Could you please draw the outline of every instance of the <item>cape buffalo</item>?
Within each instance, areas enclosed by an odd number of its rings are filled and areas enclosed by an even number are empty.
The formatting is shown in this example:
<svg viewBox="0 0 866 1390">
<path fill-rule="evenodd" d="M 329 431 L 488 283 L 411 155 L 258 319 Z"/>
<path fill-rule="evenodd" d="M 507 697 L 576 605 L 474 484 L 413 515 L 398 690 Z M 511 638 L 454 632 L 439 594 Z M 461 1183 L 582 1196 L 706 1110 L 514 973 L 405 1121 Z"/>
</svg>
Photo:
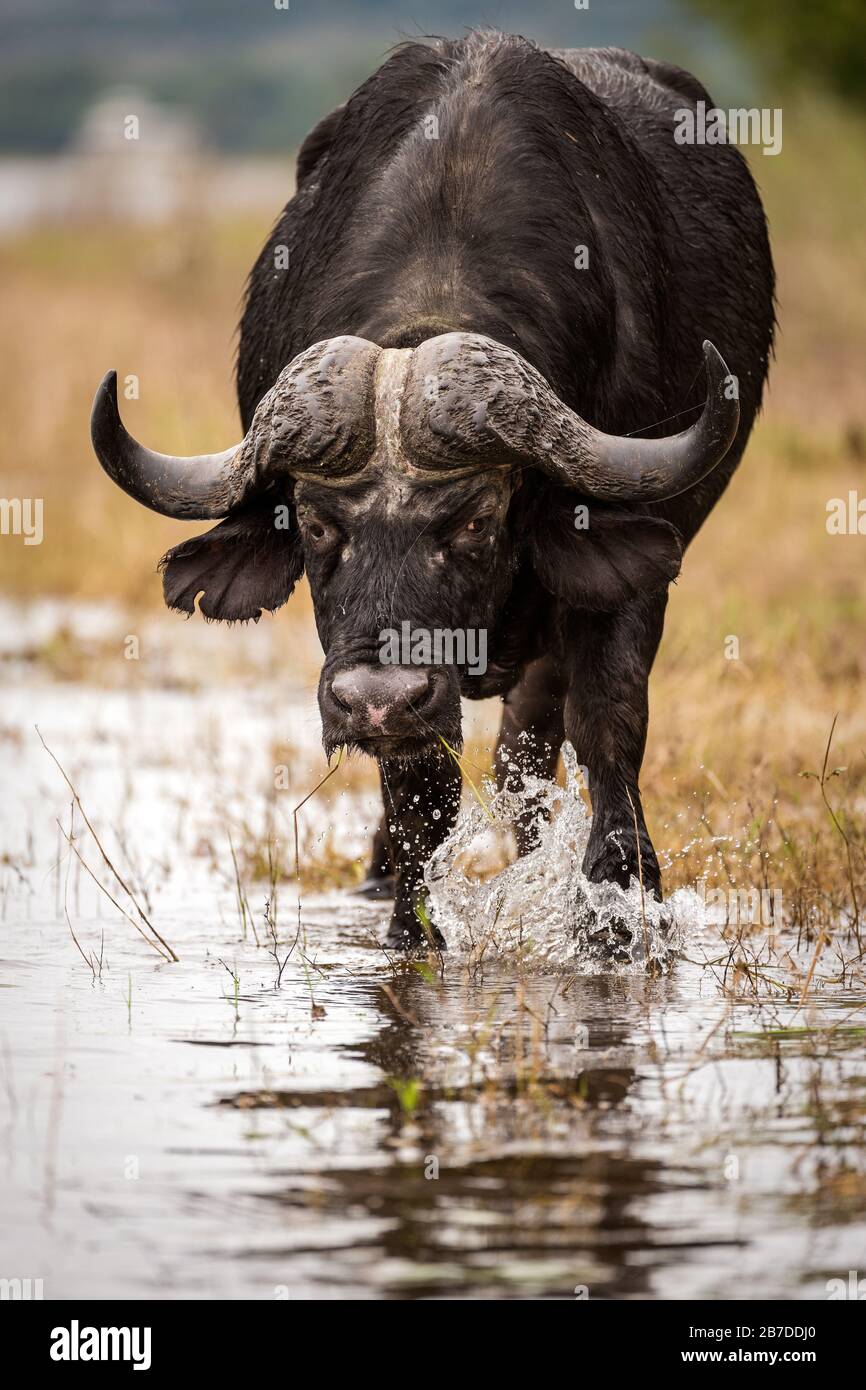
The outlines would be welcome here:
<svg viewBox="0 0 866 1390">
<path fill-rule="evenodd" d="M 462 40 L 405 44 L 306 138 L 298 157 L 297 186 L 251 273 L 241 327 L 236 381 L 245 438 L 222 454 L 183 459 L 154 453 L 132 440 L 119 420 L 114 373 L 106 377 L 93 404 L 92 439 L 103 469 L 135 499 L 170 517 L 222 519 L 215 528 L 170 550 L 161 563 L 167 605 L 213 619 L 245 620 L 283 605 L 306 570 L 325 658 L 318 690 L 326 750 L 360 748 L 379 762 L 385 812 L 374 842 L 367 888 L 395 893 L 388 945 L 421 941 L 423 865 L 455 820 L 461 775 L 450 751 L 460 744 L 460 698 L 503 697 L 496 774 L 510 784 L 530 769 L 551 776 L 564 737 L 588 770 L 594 822 L 582 869 L 591 881 L 642 879 L 660 897 L 660 868 L 644 822 L 638 783 L 647 729 L 647 683 L 682 554 L 736 469 L 759 407 L 773 335 L 773 270 L 762 206 L 743 157 L 733 145 L 677 143 L 676 114 L 710 97 L 688 72 L 617 49 L 546 51 L 519 37 L 483 31 Z M 435 632 L 485 634 L 485 662 L 438 659 L 426 637 Z M 383 661 L 383 635 L 408 631 L 425 637 L 409 660 Z"/>
</svg>

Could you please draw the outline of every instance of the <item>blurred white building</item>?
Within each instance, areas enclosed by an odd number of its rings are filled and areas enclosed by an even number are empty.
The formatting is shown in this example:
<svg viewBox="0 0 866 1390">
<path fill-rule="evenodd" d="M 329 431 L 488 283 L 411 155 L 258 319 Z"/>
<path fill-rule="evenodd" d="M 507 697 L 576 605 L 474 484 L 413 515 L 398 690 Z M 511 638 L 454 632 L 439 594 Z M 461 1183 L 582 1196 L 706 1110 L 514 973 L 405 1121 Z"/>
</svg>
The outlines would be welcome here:
<svg viewBox="0 0 866 1390">
<path fill-rule="evenodd" d="M 65 194 L 67 216 L 89 218 L 94 212 L 113 220 L 159 222 L 180 214 L 195 203 L 196 187 L 205 157 L 198 131 L 191 118 L 156 104 L 137 91 L 125 88 L 106 95 L 87 111 L 73 139 L 67 159 L 73 179 Z"/>
<path fill-rule="evenodd" d="M 185 113 L 160 105 L 135 89 L 125 88 L 107 93 L 88 109 L 64 154 L 38 158 L 11 158 L 0 160 L 0 235 L 9 235 L 39 224 L 98 221 L 161 223 L 188 215 L 266 209 L 274 214 L 292 193 L 288 162 L 250 157 L 234 160 L 219 159 L 209 151 L 198 125 Z"/>
</svg>

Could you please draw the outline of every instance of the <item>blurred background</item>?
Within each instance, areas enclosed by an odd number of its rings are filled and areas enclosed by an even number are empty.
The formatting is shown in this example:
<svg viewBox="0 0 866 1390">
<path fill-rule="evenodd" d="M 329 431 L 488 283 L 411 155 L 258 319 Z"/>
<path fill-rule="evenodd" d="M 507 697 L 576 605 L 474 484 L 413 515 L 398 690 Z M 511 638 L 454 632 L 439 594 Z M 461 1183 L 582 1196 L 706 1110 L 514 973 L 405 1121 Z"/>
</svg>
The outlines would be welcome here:
<svg viewBox="0 0 866 1390">
<path fill-rule="evenodd" d="M 866 11 L 856 0 L 829 0 L 803 7 L 776 0 L 755 7 L 746 0 L 592 0 L 584 10 L 565 0 L 473 4 L 458 0 L 331 0 L 326 7 L 299 0 L 156 0 L 0 0 L 0 269 L 5 326 L 1 347 L 4 418 L 2 472 L 7 495 L 46 495 L 46 545 L 0 547 L 0 581 L 8 588 L 159 599 L 148 558 L 180 529 L 132 508 L 100 477 L 87 444 L 86 416 L 95 386 L 109 365 L 140 377 L 140 401 L 129 405 L 130 421 L 153 443 L 175 451 L 221 446 L 237 432 L 232 381 L 234 334 L 246 274 L 273 219 L 292 192 L 294 153 L 308 129 L 373 70 L 394 42 L 427 33 L 456 35 L 472 24 L 494 24 L 550 45 L 620 45 L 691 68 L 705 81 L 718 105 L 783 107 L 783 150 L 777 158 L 750 152 L 770 220 L 779 273 L 780 337 L 767 418 L 782 433 L 790 465 L 843 446 L 856 464 L 866 453 L 861 405 L 866 324 L 863 251 Z M 139 139 L 125 139 L 126 115 L 138 117 Z"/>
<path fill-rule="evenodd" d="M 605 0 L 578 9 L 570 0 L 437 0 L 328 0 L 276 0 L 0 0 L 0 383 L 2 496 L 44 498 L 44 543 L 0 537 L 1 644 L 47 676 L 113 682 L 153 679 L 154 671 L 116 659 L 100 665 L 97 642 L 83 643 L 74 605 L 58 623 L 40 626 L 36 602 L 114 604 L 124 613 L 161 610 L 161 586 L 154 567 L 161 553 L 196 528 L 157 517 L 130 502 L 101 473 L 90 450 L 87 421 L 94 389 L 108 367 L 139 378 L 139 397 L 123 406 L 128 426 L 153 447 L 181 454 L 223 448 L 239 435 L 233 384 L 235 332 L 246 275 L 271 224 L 292 191 L 294 154 L 306 131 L 372 71 L 395 41 L 430 33 L 456 35 L 472 24 L 492 24 L 554 46 L 620 45 L 692 68 L 720 106 L 782 107 L 784 145 L 776 158 L 746 149 L 767 209 L 778 273 L 779 334 L 767 405 L 740 473 L 685 560 L 656 674 L 648 770 L 678 799 L 672 770 L 704 796 L 708 762 L 719 787 L 750 787 L 768 805 L 781 784 L 793 805 L 800 797 L 799 771 L 819 760 L 834 713 L 857 787 L 864 785 L 864 536 L 827 534 L 826 502 L 854 490 L 866 497 L 866 256 L 866 111 L 866 8 L 857 0 L 794 5 L 788 0 Z M 303 593 L 277 619 L 280 651 L 296 629 L 304 634 L 312 689 L 317 650 Z M 124 139 L 124 119 L 138 116 L 139 139 Z M 126 620 L 108 625 L 114 658 Z M 230 649 L 211 628 L 211 651 Z M 739 659 L 730 660 L 729 635 L 739 638 Z"/>
<path fill-rule="evenodd" d="M 459 1 L 331 0 L 327 7 L 296 0 L 244 4 L 233 0 L 0 0 L 0 267 L 6 323 L 2 346 L 4 403 L 3 470 L 7 491 L 48 492 L 49 541 L 62 523 L 64 546 L 3 547 L 2 579 L 15 587 L 97 593 L 118 587 L 135 599 L 145 597 L 136 533 L 150 546 L 175 531 L 120 502 L 92 464 L 84 426 L 92 391 L 108 365 L 140 376 L 140 405 L 129 410 L 144 434 L 174 450 L 221 445 L 236 433 L 231 374 L 235 324 L 246 274 L 273 219 L 292 191 L 294 153 L 307 131 L 374 69 L 394 42 L 427 33 L 457 35 L 474 22 L 514 30 L 547 45 L 620 45 L 691 68 L 705 81 L 719 106 L 783 106 L 783 151 L 777 158 L 754 153 L 752 162 L 767 205 L 780 277 L 779 363 L 772 379 L 769 418 L 821 436 L 820 451 L 844 439 L 854 456 L 866 453 L 860 407 L 866 316 L 863 251 L 866 12 L 857 0 L 828 0 L 804 7 L 777 0 L 755 7 L 746 0 L 611 0 L 579 9 L 564 0 L 470 4 Z M 124 118 L 138 117 L 139 139 L 125 138 Z M 809 444 L 787 441 L 796 462 Z"/>
</svg>

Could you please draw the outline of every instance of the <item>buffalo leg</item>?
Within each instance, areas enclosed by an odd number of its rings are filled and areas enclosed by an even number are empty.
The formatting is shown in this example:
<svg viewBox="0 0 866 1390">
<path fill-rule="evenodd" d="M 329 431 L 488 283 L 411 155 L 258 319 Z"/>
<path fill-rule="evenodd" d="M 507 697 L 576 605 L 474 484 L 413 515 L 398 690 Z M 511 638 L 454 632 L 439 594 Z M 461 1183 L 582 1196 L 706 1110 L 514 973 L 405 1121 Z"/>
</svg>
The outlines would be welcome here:
<svg viewBox="0 0 866 1390">
<path fill-rule="evenodd" d="M 369 865 L 364 879 L 355 891 L 360 895 L 375 899 L 394 897 L 394 867 L 386 829 L 384 811 L 382 818 L 373 838 Z M 384 801 L 385 789 L 383 783 L 382 790 Z"/>
<path fill-rule="evenodd" d="M 391 949 L 404 949 L 425 943 L 428 939 L 417 911 L 424 901 L 423 873 L 428 860 L 455 823 L 460 802 L 461 786 L 460 770 L 450 758 L 436 754 L 429 758 L 405 764 L 384 762 L 380 764 L 384 806 L 383 830 L 395 868 L 394 907 L 386 943 Z M 433 928 L 434 944 L 441 946 L 445 942 Z"/>
<path fill-rule="evenodd" d="M 526 773 L 549 780 L 554 777 L 564 735 L 563 712 L 563 688 L 551 657 L 541 657 L 524 670 L 518 683 L 505 697 L 502 721 L 495 756 L 495 768 L 498 787 L 520 792 Z M 537 809 L 529 803 L 515 825 L 518 854 L 523 855 L 535 848 L 538 840 Z"/>
<path fill-rule="evenodd" d="M 613 881 L 627 888 L 631 876 L 642 877 L 645 888 L 661 900 L 661 878 L 657 857 L 646 828 L 639 790 L 639 774 L 645 748 L 648 718 L 648 677 L 662 633 L 667 594 L 638 599 L 616 614 L 571 613 L 567 633 L 569 675 L 565 711 L 565 730 L 589 776 L 589 789 L 593 812 L 592 828 L 583 863 L 583 871 L 592 882 Z"/>
</svg>

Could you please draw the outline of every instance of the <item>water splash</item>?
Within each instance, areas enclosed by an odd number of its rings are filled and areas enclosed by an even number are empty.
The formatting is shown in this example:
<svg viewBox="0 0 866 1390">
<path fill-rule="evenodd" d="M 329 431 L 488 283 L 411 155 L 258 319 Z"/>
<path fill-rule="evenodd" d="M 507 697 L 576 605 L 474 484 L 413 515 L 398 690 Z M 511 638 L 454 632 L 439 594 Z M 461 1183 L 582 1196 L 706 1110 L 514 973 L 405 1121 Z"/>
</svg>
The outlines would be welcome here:
<svg viewBox="0 0 866 1390">
<path fill-rule="evenodd" d="M 667 970 L 681 948 L 689 927 L 702 921 L 702 899 L 691 889 L 679 889 L 663 905 L 642 890 L 634 876 L 627 891 L 612 883 L 593 884 L 580 869 L 590 831 L 592 818 L 582 798 L 580 774 L 575 751 L 567 742 L 563 748 L 565 786 L 527 774 L 521 791 L 499 789 L 487 778 L 483 785 L 484 806 L 474 801 L 462 810 L 455 827 L 430 860 L 425 876 L 431 915 L 448 942 L 450 952 L 483 959 L 518 955 L 537 968 L 578 969 L 583 972 Z M 534 849 L 497 872 L 490 872 L 512 838 L 514 822 L 529 817 L 539 841 Z"/>
</svg>

